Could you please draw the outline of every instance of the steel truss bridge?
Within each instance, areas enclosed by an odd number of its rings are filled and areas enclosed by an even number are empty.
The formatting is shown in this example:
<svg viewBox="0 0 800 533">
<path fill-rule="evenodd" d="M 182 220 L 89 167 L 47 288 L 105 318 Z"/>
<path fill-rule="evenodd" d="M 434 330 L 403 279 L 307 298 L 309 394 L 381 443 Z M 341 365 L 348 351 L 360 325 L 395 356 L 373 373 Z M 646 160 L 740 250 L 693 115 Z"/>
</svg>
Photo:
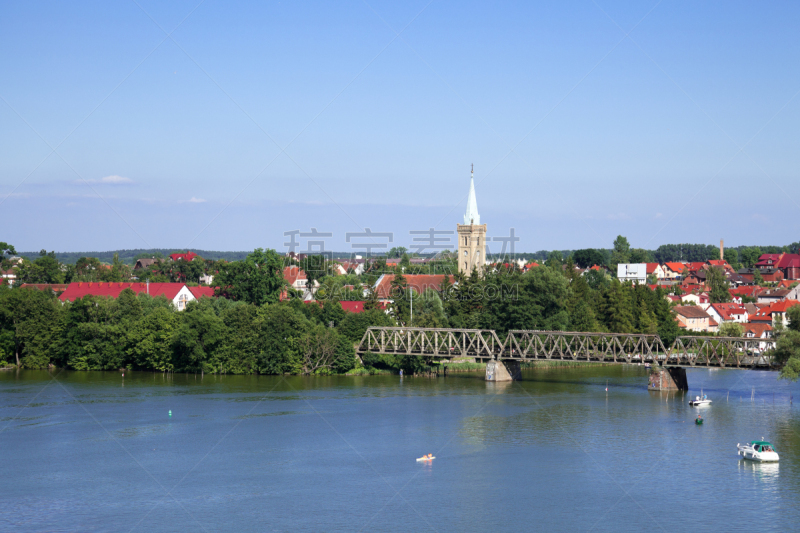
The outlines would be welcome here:
<svg viewBox="0 0 800 533">
<path fill-rule="evenodd" d="M 539 360 L 551 360 L 608 363 L 656 363 L 663 366 L 674 366 L 772 369 L 773 365 L 769 352 L 775 345 L 775 340 L 738 337 L 716 337 L 680 336 L 667 348 L 658 335 L 572 332 L 527 330 L 510 330 L 504 340 L 493 330 L 426 328 L 370 327 L 365 333 L 356 350 L 360 354 L 380 354 L 413 355 L 447 359 L 464 357 L 525 362 Z"/>
</svg>

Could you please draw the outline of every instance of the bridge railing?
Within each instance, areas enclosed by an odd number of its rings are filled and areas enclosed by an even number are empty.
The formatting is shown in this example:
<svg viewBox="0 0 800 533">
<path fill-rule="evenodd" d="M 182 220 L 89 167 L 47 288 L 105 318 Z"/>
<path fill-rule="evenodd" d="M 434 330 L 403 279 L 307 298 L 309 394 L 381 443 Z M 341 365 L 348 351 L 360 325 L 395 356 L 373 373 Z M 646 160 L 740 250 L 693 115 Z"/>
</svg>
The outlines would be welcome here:
<svg viewBox="0 0 800 533">
<path fill-rule="evenodd" d="M 356 350 L 360 353 L 371 353 L 416 355 L 445 358 L 464 357 L 476 357 L 489 359 L 548 360 L 626 363 L 657 363 L 662 365 L 732 367 L 770 367 L 773 359 L 767 354 L 774 346 L 775 340 L 738 337 L 714 337 L 682 336 L 677 338 L 670 347 L 666 347 L 658 335 L 572 332 L 529 330 L 511 330 L 502 341 L 494 330 L 438 328 L 371 327 L 366 332 Z"/>
</svg>

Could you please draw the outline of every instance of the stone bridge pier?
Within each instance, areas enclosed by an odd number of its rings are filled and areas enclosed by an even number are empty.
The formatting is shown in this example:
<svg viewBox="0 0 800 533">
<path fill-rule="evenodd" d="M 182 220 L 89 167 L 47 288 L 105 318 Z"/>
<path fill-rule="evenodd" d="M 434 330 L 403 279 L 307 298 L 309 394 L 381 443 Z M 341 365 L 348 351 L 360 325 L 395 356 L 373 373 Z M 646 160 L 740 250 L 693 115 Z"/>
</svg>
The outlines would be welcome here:
<svg viewBox="0 0 800 533">
<path fill-rule="evenodd" d="M 485 376 L 485 380 L 491 382 L 499 382 L 517 380 L 521 378 L 521 366 L 519 361 L 509 360 L 496 360 L 494 359 L 487 362 Z"/>
<path fill-rule="evenodd" d="M 658 367 L 654 366 L 651 371 L 649 378 L 648 390 L 661 391 L 672 391 L 676 390 L 683 391 L 688 391 L 688 383 L 685 369 L 681 367 Z"/>
</svg>

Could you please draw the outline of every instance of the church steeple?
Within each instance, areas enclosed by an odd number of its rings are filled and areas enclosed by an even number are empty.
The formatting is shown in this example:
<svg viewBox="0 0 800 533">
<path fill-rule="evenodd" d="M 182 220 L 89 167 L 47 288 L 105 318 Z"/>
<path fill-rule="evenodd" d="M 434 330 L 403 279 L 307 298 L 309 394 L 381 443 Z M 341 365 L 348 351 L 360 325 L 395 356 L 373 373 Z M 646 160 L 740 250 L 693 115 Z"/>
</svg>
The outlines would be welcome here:
<svg viewBox="0 0 800 533">
<path fill-rule="evenodd" d="M 464 217 L 464 225 L 480 225 L 480 216 L 478 212 L 475 190 L 474 183 L 474 164 L 471 170 L 470 188 L 468 198 L 466 211 Z"/>
</svg>

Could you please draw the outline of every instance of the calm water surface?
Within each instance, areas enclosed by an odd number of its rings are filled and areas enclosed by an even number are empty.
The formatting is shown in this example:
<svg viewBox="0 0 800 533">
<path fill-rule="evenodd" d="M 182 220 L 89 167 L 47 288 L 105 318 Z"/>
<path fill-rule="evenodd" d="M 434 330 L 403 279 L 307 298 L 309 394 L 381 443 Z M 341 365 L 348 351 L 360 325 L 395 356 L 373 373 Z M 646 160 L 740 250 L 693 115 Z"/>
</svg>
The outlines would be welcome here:
<svg viewBox="0 0 800 533">
<path fill-rule="evenodd" d="M 29 371 L 0 373 L 0 502 L 0 528 L 4 531 L 407 531 L 411 530 L 704 531 L 797 531 L 800 523 L 800 405 L 790 406 L 791 395 L 800 401 L 799 385 L 778 381 L 775 373 L 733 370 L 687 370 L 691 396 L 703 390 L 715 403 L 704 411 L 705 425 L 695 426 L 696 409 L 687 406 L 688 396 L 647 392 L 645 369 L 634 365 L 525 370 L 522 381 L 506 384 L 485 383 L 480 374 L 458 374 L 438 379 L 389 376 L 320 378 L 163 375 L 146 373 Z M 735 444 L 763 437 L 775 444 L 782 458 L 780 465 L 757 465 L 738 460 Z M 425 452 L 438 456 L 430 466 L 414 461 Z"/>
</svg>

